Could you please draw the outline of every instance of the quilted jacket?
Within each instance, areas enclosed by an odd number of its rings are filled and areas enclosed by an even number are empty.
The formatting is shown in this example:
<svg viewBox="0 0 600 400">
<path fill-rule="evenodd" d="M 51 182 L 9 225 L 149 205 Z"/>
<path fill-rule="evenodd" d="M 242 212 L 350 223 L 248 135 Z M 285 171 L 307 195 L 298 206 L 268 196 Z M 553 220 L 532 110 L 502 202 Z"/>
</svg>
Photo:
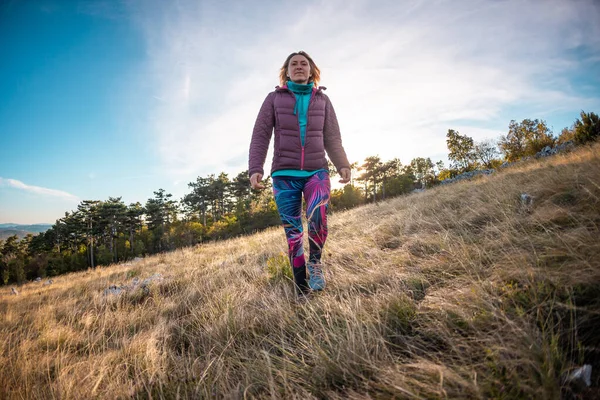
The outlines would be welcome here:
<svg viewBox="0 0 600 400">
<path fill-rule="evenodd" d="M 322 91 L 324 87 L 314 88 L 308 105 L 305 143 L 302 147 L 298 119 L 294 112 L 296 100 L 295 96 L 287 87 L 283 86 L 268 94 L 262 105 L 254 126 L 249 153 L 249 176 L 257 172 L 264 175 L 263 168 L 273 131 L 275 132 L 274 151 L 271 173 L 283 169 L 308 170 L 328 169 L 325 151 L 339 172 L 343 168 L 350 168 L 342 143 L 338 122 L 332 105 L 329 99 Z"/>
</svg>

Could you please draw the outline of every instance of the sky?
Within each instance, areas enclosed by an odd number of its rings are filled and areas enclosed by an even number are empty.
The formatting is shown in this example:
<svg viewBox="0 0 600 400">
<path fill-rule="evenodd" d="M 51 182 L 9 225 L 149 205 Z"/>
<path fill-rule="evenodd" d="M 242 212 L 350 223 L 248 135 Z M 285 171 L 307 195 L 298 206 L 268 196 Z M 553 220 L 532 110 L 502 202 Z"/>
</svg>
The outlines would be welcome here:
<svg viewBox="0 0 600 400">
<path fill-rule="evenodd" d="M 600 0 L 319 0 L 291 1 L 141 0 L 1 0 L 0 5 L 0 223 L 53 223 L 84 200 L 103 200 L 120 196 L 125 203 L 145 203 L 161 188 L 178 200 L 189 192 L 188 182 L 225 171 L 231 179 L 246 169 L 250 139 L 257 113 L 266 95 L 278 84 L 279 69 L 290 52 L 305 50 L 321 69 L 321 82 L 335 107 L 349 161 L 361 163 L 368 156 L 378 155 L 385 161 L 398 157 L 405 165 L 418 156 L 447 162 L 446 133 L 451 128 L 480 142 L 506 134 L 510 120 L 543 119 L 557 136 L 564 127 L 571 126 L 581 111 L 600 113 Z M 264 169 L 270 170 L 270 154 Z"/>
</svg>

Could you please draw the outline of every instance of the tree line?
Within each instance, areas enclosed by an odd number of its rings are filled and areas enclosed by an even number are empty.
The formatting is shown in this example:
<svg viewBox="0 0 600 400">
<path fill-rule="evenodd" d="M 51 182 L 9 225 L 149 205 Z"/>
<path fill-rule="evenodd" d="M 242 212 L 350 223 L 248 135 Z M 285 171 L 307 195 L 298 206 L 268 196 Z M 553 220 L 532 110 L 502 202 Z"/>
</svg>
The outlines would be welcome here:
<svg viewBox="0 0 600 400">
<path fill-rule="evenodd" d="M 138 202 L 127 205 L 118 197 L 111 197 L 107 200 L 83 200 L 74 211 L 67 212 L 48 231 L 20 239 L 15 235 L 0 241 L 0 284 L 19 283 L 39 277 L 48 277 L 114 263 L 211 241 L 253 233 L 280 223 L 273 196 L 270 178 L 266 179 L 266 191 L 251 190 L 248 171 L 243 171 L 232 179 L 225 173 L 200 177 L 188 184 L 189 192 L 177 201 L 162 189 L 155 191 L 154 196 L 142 204 Z M 490 139 L 479 142 L 452 129 L 447 130 L 446 141 L 450 164 L 447 168 L 442 161 L 433 162 L 430 158 L 417 157 L 405 165 L 397 158 L 386 161 L 377 156 L 367 157 L 362 164 L 352 163 L 352 182 L 340 189 L 332 189 L 330 205 L 333 212 L 409 193 L 416 189 L 435 186 L 442 181 L 468 171 L 496 168 L 506 161 L 510 162 L 533 156 L 545 147 L 571 141 L 577 144 L 584 144 L 600 137 L 600 123 L 598 115 L 582 111 L 572 126 L 564 129 L 556 137 L 543 120 L 510 121 L 507 134 L 495 141 Z M 331 176 L 335 175 L 334 166 L 329 164 Z"/>
</svg>

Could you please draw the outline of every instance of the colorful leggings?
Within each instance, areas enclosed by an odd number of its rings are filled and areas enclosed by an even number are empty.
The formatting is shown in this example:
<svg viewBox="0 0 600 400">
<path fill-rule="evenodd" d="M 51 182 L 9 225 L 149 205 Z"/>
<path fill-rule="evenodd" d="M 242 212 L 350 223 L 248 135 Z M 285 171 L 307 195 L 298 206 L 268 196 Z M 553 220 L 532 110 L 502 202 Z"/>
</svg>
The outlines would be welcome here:
<svg viewBox="0 0 600 400">
<path fill-rule="evenodd" d="M 321 171 L 307 178 L 291 177 L 273 177 L 273 191 L 279 214 L 284 227 L 289 249 L 290 262 L 293 267 L 294 279 L 298 289 L 303 291 L 307 289 L 306 278 L 306 264 L 303 246 L 302 201 L 303 193 L 306 204 L 306 217 L 308 221 L 309 253 L 309 263 L 320 263 L 322 249 L 327 237 L 327 210 L 330 197 L 330 183 L 329 174 L 325 171 Z"/>
</svg>

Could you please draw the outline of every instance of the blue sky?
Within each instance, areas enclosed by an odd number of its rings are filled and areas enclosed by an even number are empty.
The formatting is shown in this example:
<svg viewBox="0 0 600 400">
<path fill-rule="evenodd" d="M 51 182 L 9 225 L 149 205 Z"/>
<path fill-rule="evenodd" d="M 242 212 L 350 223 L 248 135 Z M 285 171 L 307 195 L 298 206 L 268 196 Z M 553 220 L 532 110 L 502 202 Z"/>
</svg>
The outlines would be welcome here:
<svg viewBox="0 0 600 400">
<path fill-rule="evenodd" d="M 86 199 L 104 200 L 121 195 L 126 203 L 147 201 L 161 187 L 178 199 L 188 192 L 187 184 L 198 177 L 223 171 L 232 177 L 246 169 L 248 147 L 254 120 L 265 95 L 277 84 L 278 70 L 288 53 L 302 49 L 310 53 L 322 70 L 322 82 L 336 109 L 350 162 L 377 154 L 385 160 L 398 157 L 405 163 L 418 156 L 446 160 L 445 134 L 450 127 L 479 141 L 505 134 L 510 120 L 543 118 L 556 133 L 573 122 L 582 110 L 600 113 L 600 3 L 594 0 L 513 1 L 509 0 L 419 1 L 382 0 L 310 1 L 164 1 L 132 0 L 96 1 L 7 1 L 0 3 L 0 205 L 0 223 L 52 223 Z"/>
</svg>

